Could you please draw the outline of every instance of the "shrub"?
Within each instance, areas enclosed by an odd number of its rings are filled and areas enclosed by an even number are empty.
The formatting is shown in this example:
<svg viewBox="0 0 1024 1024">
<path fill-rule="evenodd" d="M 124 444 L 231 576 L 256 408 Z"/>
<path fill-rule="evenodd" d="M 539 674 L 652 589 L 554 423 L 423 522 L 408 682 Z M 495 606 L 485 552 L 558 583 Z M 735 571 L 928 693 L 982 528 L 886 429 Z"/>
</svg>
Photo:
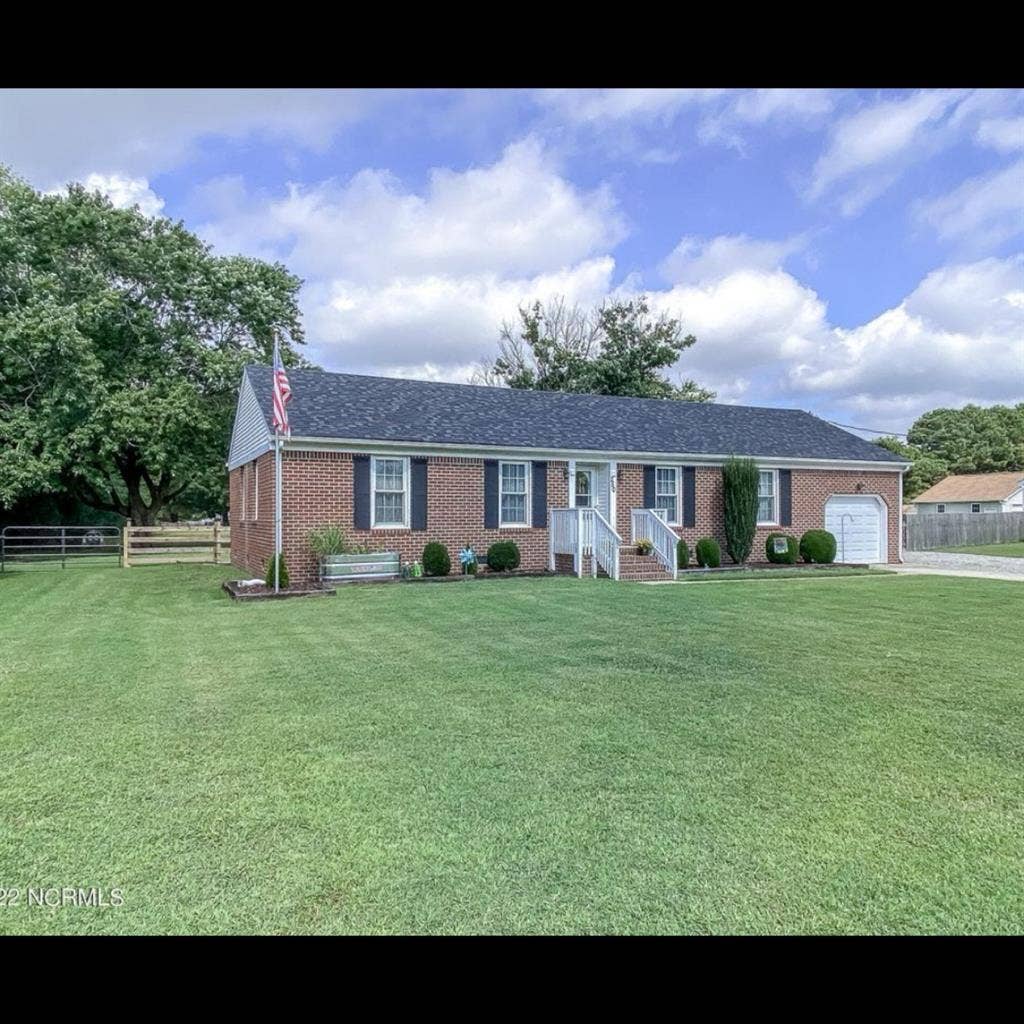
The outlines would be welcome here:
<svg viewBox="0 0 1024 1024">
<path fill-rule="evenodd" d="M 752 547 L 756 528 L 758 504 L 759 470 L 752 459 L 730 457 L 723 467 L 724 524 L 727 552 L 734 563 L 741 564 L 748 560 Z"/>
<path fill-rule="evenodd" d="M 424 574 L 428 576 L 445 576 L 449 574 L 451 567 L 451 561 L 446 545 L 435 541 L 426 543 L 422 555 L 422 562 Z"/>
<path fill-rule="evenodd" d="M 289 576 L 285 559 L 283 553 L 276 557 L 279 559 L 278 580 L 279 589 L 286 589 L 289 585 Z M 273 589 L 275 584 L 274 555 L 268 559 L 265 580 L 265 584 L 268 588 Z"/>
<path fill-rule="evenodd" d="M 487 562 L 490 570 L 497 572 L 515 570 L 520 565 L 520 552 L 517 545 L 511 540 L 494 542 L 488 549 L 487 556 Z"/>
<path fill-rule="evenodd" d="M 804 562 L 811 563 L 826 564 L 834 562 L 837 548 L 836 539 L 833 534 L 825 530 L 813 529 L 805 532 L 801 538 L 799 545 L 799 552 Z"/>
<path fill-rule="evenodd" d="M 721 553 L 719 543 L 713 538 L 703 538 L 697 542 L 695 549 L 697 562 L 699 566 L 706 568 L 718 568 L 721 563 Z"/>
<path fill-rule="evenodd" d="M 689 564 L 689 548 L 684 539 L 679 539 L 677 543 L 677 567 L 681 569 L 686 569 Z"/>
<path fill-rule="evenodd" d="M 765 548 L 767 560 L 772 563 L 781 564 L 793 564 L 797 561 L 798 549 L 797 537 L 779 532 L 774 532 L 767 535 Z M 775 541 L 778 537 L 786 540 L 786 552 L 775 552 Z"/>
<path fill-rule="evenodd" d="M 653 550 L 653 542 L 649 539 L 645 538 L 641 538 L 636 541 L 636 553 L 640 555 L 649 555 Z"/>
<path fill-rule="evenodd" d="M 330 525 L 312 530 L 308 535 L 308 543 L 315 556 L 319 559 L 323 559 L 329 556 L 345 553 L 345 537 L 343 529 L 336 525 Z"/>
</svg>

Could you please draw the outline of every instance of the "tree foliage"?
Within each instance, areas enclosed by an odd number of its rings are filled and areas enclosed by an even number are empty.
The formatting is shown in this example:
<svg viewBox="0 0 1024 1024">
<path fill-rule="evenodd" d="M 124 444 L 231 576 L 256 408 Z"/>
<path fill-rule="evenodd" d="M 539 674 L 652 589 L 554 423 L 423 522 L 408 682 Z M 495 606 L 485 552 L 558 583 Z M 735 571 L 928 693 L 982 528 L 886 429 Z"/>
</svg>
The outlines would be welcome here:
<svg viewBox="0 0 1024 1024">
<path fill-rule="evenodd" d="M 116 208 L 104 197 L 73 184 L 63 195 L 41 195 L 0 167 L 0 506 L 34 495 L 67 493 L 95 508 L 128 516 L 137 524 L 149 524 L 169 509 L 201 514 L 224 510 L 226 503 L 224 461 L 242 366 L 249 361 L 269 361 L 274 331 L 302 340 L 297 297 L 300 282 L 280 265 L 239 257 L 219 257 L 179 223 Z M 285 344 L 285 362 L 301 361 Z"/>
<path fill-rule="evenodd" d="M 748 559 L 753 543 L 757 523 L 759 471 L 753 459 L 731 457 L 724 463 L 723 470 L 724 523 L 727 553 L 735 564 L 743 564 Z"/>
<path fill-rule="evenodd" d="M 660 372 L 676 364 L 681 352 L 697 343 L 693 334 L 684 335 L 681 321 L 663 314 L 653 318 L 645 296 L 633 300 L 608 302 L 588 312 L 561 299 L 519 307 L 519 322 L 502 324 L 497 357 L 478 372 L 477 379 L 485 383 L 514 388 L 639 397 L 710 401 L 714 393 L 687 379 L 674 384 Z"/>
<path fill-rule="evenodd" d="M 892 436 L 881 437 L 876 443 L 913 462 L 904 479 L 904 494 L 909 501 L 950 473 L 962 474 L 1024 470 L 1024 402 L 1011 407 L 1000 405 L 986 407 L 967 405 L 960 409 L 939 408 L 926 413 L 917 419 L 908 432 L 908 444 Z"/>
</svg>

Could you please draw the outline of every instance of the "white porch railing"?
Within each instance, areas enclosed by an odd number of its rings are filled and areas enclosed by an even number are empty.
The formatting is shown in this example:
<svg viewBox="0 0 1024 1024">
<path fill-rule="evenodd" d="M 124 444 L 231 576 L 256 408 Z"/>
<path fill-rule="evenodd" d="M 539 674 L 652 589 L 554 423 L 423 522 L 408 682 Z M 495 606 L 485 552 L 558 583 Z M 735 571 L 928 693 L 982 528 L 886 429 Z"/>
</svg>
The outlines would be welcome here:
<svg viewBox="0 0 1024 1024">
<path fill-rule="evenodd" d="M 653 553 L 666 570 L 675 577 L 677 565 L 676 549 L 678 538 L 674 531 L 665 523 L 660 510 L 648 509 L 632 509 L 631 514 L 631 542 L 635 543 L 641 539 L 650 539 L 653 545 Z"/>
<path fill-rule="evenodd" d="M 622 543 L 621 538 L 599 511 L 593 508 L 573 508 L 569 509 L 550 509 L 549 550 L 549 569 L 554 571 L 556 554 L 569 554 L 573 555 L 573 569 L 577 576 L 583 576 L 583 557 L 591 554 L 591 572 L 595 577 L 599 566 L 613 579 L 619 579 L 619 548 Z"/>
</svg>

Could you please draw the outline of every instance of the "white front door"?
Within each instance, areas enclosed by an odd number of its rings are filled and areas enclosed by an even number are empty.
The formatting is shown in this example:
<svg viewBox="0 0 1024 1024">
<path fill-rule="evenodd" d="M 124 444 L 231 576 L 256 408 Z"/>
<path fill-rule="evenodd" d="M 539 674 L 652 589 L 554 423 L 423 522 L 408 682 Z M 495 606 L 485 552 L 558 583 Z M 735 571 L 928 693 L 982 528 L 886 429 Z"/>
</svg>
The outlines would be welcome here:
<svg viewBox="0 0 1024 1024">
<path fill-rule="evenodd" d="M 883 507 L 875 496 L 863 495 L 840 496 L 828 498 L 825 509 L 825 529 L 835 536 L 837 545 L 836 560 L 840 562 L 870 563 L 886 561 L 885 538 L 885 515 Z"/>
</svg>

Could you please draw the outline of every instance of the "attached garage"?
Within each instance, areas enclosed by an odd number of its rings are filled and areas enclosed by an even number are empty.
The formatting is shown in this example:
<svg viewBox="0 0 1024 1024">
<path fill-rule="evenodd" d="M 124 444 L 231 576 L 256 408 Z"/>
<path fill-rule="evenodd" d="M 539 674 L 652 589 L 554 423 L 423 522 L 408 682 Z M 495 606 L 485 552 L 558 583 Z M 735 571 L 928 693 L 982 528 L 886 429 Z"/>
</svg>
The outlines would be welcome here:
<svg viewBox="0 0 1024 1024">
<path fill-rule="evenodd" d="M 825 510 L 825 528 L 836 537 L 837 549 L 836 561 L 862 563 L 885 562 L 887 558 L 886 507 L 881 498 L 876 495 L 834 495 L 827 500 Z"/>
</svg>

